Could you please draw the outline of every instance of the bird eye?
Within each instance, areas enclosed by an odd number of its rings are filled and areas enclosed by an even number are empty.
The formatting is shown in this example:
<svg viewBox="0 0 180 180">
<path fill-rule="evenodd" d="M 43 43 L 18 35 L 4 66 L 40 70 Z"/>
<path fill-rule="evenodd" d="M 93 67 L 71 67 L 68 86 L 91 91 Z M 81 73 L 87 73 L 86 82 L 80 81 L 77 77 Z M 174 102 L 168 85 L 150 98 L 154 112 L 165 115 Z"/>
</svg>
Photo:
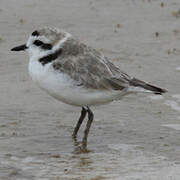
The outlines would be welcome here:
<svg viewBox="0 0 180 180">
<path fill-rule="evenodd" d="M 37 30 L 33 32 L 32 35 L 33 36 L 39 36 L 39 32 Z"/>
<path fill-rule="evenodd" d="M 37 46 L 41 46 L 43 43 L 43 42 L 39 40 L 35 40 L 33 44 Z"/>
</svg>

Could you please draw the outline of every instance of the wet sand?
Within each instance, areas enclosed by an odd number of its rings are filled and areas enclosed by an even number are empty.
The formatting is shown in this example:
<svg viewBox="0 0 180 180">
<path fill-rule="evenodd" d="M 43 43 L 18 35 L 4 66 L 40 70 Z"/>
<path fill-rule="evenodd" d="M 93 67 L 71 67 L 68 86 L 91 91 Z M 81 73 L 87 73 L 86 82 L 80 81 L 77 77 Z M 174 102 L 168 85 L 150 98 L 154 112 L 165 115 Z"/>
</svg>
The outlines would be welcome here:
<svg viewBox="0 0 180 180">
<path fill-rule="evenodd" d="M 1 0 L 0 5 L 0 80 L 0 172 L 0 180 L 101 180 L 105 179 L 116 180 L 179 180 L 180 174 L 180 70 L 180 62 L 179 58 L 180 52 L 180 2 L 176 0 L 167 1 L 153 0 L 116 0 L 112 1 L 106 0 L 68 0 L 61 0 L 57 1 L 49 0 L 30 1 L 16 0 Z M 95 119 L 90 132 L 88 144 L 89 153 L 77 153 L 75 145 L 71 138 L 71 134 L 79 116 L 80 108 L 74 107 L 60 103 L 41 91 L 31 80 L 28 74 L 28 57 L 26 53 L 16 53 L 10 52 L 11 47 L 25 43 L 30 33 L 42 26 L 53 26 L 64 29 L 80 39 L 81 41 L 90 45 L 101 51 L 123 70 L 134 76 L 168 89 L 168 93 L 164 97 L 148 95 L 129 96 L 120 101 L 97 107 L 91 107 L 95 115 Z M 80 131 L 78 138 L 80 141 L 83 134 L 84 125 Z"/>
</svg>

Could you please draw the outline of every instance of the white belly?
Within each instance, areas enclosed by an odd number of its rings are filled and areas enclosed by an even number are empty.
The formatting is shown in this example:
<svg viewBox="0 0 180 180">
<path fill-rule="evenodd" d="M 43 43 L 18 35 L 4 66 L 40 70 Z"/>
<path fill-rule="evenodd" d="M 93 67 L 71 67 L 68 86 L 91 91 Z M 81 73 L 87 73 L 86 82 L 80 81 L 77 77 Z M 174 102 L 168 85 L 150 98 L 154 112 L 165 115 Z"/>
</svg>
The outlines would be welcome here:
<svg viewBox="0 0 180 180">
<path fill-rule="evenodd" d="M 51 65 L 51 63 L 44 65 L 46 66 L 40 65 L 42 64 L 37 61 L 30 61 L 29 66 L 29 73 L 33 80 L 39 87 L 58 100 L 68 104 L 79 106 L 94 105 L 107 103 L 114 100 L 119 99 L 123 95 L 124 95 L 128 92 L 124 91 L 110 91 L 104 90 L 104 91 L 88 89 L 83 87 L 84 86 L 77 86 L 75 81 L 72 79 L 67 75 L 63 73 L 57 72 L 54 71 Z"/>
</svg>

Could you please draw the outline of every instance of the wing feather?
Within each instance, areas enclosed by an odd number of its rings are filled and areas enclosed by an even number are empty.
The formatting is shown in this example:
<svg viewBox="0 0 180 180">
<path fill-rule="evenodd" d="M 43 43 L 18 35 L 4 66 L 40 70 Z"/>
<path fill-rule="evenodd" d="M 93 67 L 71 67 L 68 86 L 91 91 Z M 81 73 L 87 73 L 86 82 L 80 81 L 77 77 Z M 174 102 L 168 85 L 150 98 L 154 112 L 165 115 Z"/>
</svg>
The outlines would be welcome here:
<svg viewBox="0 0 180 180">
<path fill-rule="evenodd" d="M 130 76 L 123 72 L 106 58 L 106 57 L 96 50 L 81 43 L 73 39 L 69 39 L 64 45 L 62 48 L 62 53 L 61 55 L 53 64 L 54 69 L 67 74 L 80 85 L 82 85 L 88 88 L 99 89 L 106 89 L 121 90 L 124 88 L 129 86 L 129 81 L 131 78 Z"/>
</svg>

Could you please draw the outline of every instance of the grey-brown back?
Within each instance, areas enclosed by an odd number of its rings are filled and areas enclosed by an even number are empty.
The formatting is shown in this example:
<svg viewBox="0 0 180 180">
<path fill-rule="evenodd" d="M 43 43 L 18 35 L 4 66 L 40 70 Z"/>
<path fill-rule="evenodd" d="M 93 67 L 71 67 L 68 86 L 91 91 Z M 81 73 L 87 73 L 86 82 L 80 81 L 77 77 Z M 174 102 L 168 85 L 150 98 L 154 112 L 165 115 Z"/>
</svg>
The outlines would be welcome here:
<svg viewBox="0 0 180 180">
<path fill-rule="evenodd" d="M 55 70 L 63 72 L 67 74 L 73 79 L 80 85 L 82 85 L 88 88 L 99 89 L 112 89 L 121 90 L 124 88 L 129 86 L 129 81 L 131 78 L 127 74 L 123 72 L 99 52 L 93 48 L 89 47 L 82 43 L 74 39 L 70 38 L 64 44 L 62 48 L 62 52 L 58 59 L 54 61 L 53 66 Z"/>
<path fill-rule="evenodd" d="M 72 38 L 70 38 L 63 44 L 62 48 L 61 55 L 54 61 L 53 66 L 56 71 L 60 71 L 68 74 L 71 78 L 77 82 L 77 85 L 86 87 L 87 88 L 98 89 L 102 89 L 121 90 L 130 86 L 136 87 L 140 87 L 153 92 L 156 94 L 160 94 L 166 92 L 166 90 L 160 88 L 149 84 L 145 82 L 132 77 L 122 71 L 105 57 L 103 54 L 92 48 Z"/>
</svg>

